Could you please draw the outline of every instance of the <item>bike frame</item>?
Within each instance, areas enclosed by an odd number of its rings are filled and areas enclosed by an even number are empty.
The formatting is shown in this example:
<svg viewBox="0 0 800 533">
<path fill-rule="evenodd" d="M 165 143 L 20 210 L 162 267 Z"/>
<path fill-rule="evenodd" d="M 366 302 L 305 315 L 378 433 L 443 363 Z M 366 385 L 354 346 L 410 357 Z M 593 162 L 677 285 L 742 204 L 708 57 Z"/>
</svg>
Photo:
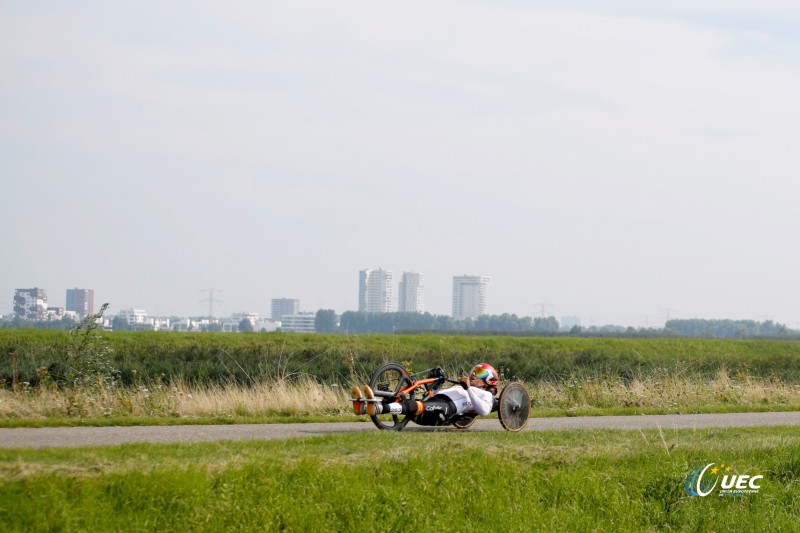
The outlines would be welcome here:
<svg viewBox="0 0 800 533">
<path fill-rule="evenodd" d="M 398 390 L 396 394 L 390 392 L 377 390 L 373 391 L 373 393 L 376 397 L 389 398 L 400 400 L 402 396 L 411 392 L 420 387 L 440 381 L 438 378 L 426 378 L 412 381 L 409 385 Z M 433 396 L 432 391 L 426 391 L 426 396 Z"/>
</svg>

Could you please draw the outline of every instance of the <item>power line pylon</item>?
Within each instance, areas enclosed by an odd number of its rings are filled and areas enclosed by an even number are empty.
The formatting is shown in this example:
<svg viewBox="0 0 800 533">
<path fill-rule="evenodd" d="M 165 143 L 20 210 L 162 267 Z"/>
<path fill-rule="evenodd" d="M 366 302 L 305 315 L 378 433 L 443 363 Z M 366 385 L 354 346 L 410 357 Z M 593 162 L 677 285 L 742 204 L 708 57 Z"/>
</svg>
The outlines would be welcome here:
<svg viewBox="0 0 800 533">
<path fill-rule="evenodd" d="M 209 319 L 213 319 L 214 311 L 214 304 L 217 303 L 222 304 L 223 300 L 214 297 L 214 292 L 224 292 L 223 290 L 211 288 L 206 289 L 201 289 L 200 292 L 208 292 L 208 298 L 201 300 L 200 299 L 200 303 L 208 303 L 208 315 Z"/>
<path fill-rule="evenodd" d="M 539 315 L 544 319 L 547 312 L 547 308 L 553 306 L 553 304 L 547 303 L 536 303 L 535 306 L 539 306 L 541 314 Z"/>
</svg>

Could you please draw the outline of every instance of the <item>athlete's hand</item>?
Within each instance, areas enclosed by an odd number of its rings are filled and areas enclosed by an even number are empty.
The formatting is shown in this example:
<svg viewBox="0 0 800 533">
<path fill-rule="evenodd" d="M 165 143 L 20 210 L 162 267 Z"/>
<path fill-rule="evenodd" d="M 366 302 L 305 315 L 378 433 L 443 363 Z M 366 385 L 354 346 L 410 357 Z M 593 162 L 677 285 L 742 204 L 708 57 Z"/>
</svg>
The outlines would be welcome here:
<svg viewBox="0 0 800 533">
<path fill-rule="evenodd" d="M 461 376 L 459 379 L 459 383 L 464 390 L 467 390 L 469 387 L 469 378 L 466 376 Z"/>
</svg>

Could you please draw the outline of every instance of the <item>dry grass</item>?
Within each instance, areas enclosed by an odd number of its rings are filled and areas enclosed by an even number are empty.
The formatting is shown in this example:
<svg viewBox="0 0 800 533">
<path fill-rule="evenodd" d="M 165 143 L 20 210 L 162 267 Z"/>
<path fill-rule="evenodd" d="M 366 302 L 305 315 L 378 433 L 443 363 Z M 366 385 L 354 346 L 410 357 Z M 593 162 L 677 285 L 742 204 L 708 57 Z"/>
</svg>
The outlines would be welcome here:
<svg viewBox="0 0 800 533">
<path fill-rule="evenodd" d="M 800 403 L 800 385 L 782 382 L 778 379 L 759 379 L 740 373 L 733 377 L 723 368 L 712 381 L 673 375 L 666 372 L 656 372 L 648 376 L 641 376 L 627 382 L 617 379 L 591 378 L 554 383 L 542 382 L 533 384 L 529 388 L 535 407 L 567 409 L 606 408 L 632 408 L 674 410 L 702 407 L 733 406 L 796 405 Z"/>
<path fill-rule="evenodd" d="M 31 389 L 14 392 L 7 390 L 0 391 L 0 419 L 93 418 L 111 417 L 238 418 L 252 418 L 270 416 L 337 416 L 351 411 L 347 393 L 339 387 L 321 384 L 309 379 L 290 382 L 282 380 L 265 382 L 253 387 L 235 385 L 215 386 L 188 386 L 182 383 L 119 388 L 86 388 L 61 390 L 45 389 Z"/>
<path fill-rule="evenodd" d="M 309 377 L 293 381 L 271 380 L 249 388 L 237 385 L 215 386 L 188 386 L 182 383 L 120 388 L 93 387 L 61 390 L 33 388 L 16 391 L 0 390 L 0 420 L 23 420 L 136 417 L 157 418 L 228 418 L 237 420 L 283 416 L 341 417 L 351 414 L 347 391 L 343 387 L 321 384 Z M 555 382 L 544 381 L 526 384 L 531 394 L 533 407 L 538 410 L 568 411 L 583 409 L 653 409 L 666 411 L 733 406 L 757 408 L 767 406 L 800 405 L 800 385 L 785 383 L 777 379 L 756 379 L 740 373 L 732 377 L 722 369 L 714 380 L 708 381 L 658 372 L 626 382 L 601 377 Z"/>
</svg>

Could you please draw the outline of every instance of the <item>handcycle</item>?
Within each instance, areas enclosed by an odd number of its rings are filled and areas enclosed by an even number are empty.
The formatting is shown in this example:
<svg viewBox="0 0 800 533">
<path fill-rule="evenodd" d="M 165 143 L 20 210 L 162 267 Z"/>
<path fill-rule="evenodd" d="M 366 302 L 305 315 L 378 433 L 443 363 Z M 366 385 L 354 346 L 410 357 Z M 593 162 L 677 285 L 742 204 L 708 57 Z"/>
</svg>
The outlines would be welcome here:
<svg viewBox="0 0 800 533">
<path fill-rule="evenodd" d="M 435 368 L 424 372 L 425 377 L 418 377 L 409 373 L 402 365 L 395 363 L 387 363 L 376 370 L 368 383 L 376 398 L 368 401 L 381 402 L 385 399 L 400 402 L 404 400 L 415 400 L 424 402 L 434 397 L 436 393 L 446 383 L 459 384 L 459 381 L 447 378 L 441 368 Z M 497 412 L 499 420 L 503 428 L 512 432 L 521 431 L 527 424 L 530 411 L 530 396 L 523 384 L 517 381 L 512 381 L 506 385 L 494 400 L 492 412 Z M 372 421 L 378 429 L 400 431 L 416 416 L 412 414 L 402 415 L 387 413 L 370 417 Z M 478 414 L 468 413 L 456 414 L 446 421 L 444 425 L 451 425 L 458 429 L 467 429 L 475 423 Z"/>
</svg>

